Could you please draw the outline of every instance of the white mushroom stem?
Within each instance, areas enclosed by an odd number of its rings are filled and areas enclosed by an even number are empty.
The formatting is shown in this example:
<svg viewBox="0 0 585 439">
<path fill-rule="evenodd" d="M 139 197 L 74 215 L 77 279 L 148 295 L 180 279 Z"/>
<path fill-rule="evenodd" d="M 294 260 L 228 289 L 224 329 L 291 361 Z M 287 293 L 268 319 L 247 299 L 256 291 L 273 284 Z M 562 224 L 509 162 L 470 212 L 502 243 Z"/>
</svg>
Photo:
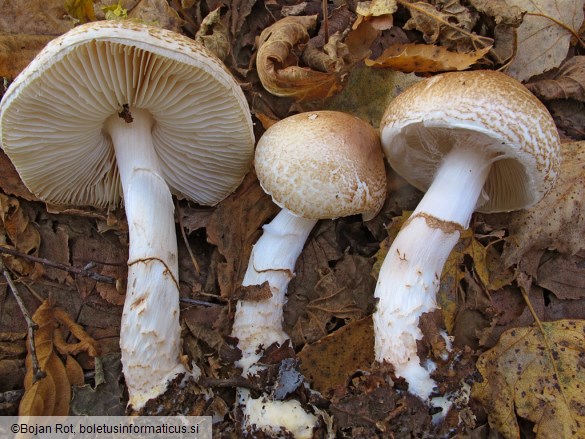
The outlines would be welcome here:
<svg viewBox="0 0 585 439">
<path fill-rule="evenodd" d="M 172 196 L 166 183 L 159 171 L 159 160 L 153 146 L 151 134 L 153 119 L 146 110 L 130 109 L 133 122 L 127 122 L 116 115 L 107 120 L 106 129 L 113 140 L 123 191 L 126 214 L 129 230 L 129 250 L 127 290 L 123 312 L 120 337 L 123 370 L 130 397 L 129 404 L 135 409 L 141 408 L 148 400 L 161 394 L 166 390 L 168 381 L 186 370 L 180 361 L 180 339 L 177 247 Z"/>
<path fill-rule="evenodd" d="M 238 346 L 242 352 L 242 357 L 236 365 L 243 369 L 243 376 L 255 373 L 260 366 L 256 364 L 261 357 L 264 349 L 276 342 L 282 344 L 289 338 L 282 329 L 283 308 L 286 301 L 286 293 L 288 285 L 293 276 L 296 262 L 310 233 L 317 221 L 296 216 L 286 209 L 282 209 L 280 213 L 268 224 L 263 227 L 263 234 L 253 247 L 248 267 L 242 285 L 260 285 L 267 281 L 273 296 L 265 300 L 240 300 L 237 305 L 232 333 L 239 341 Z M 298 401 L 273 401 L 264 396 L 254 400 L 246 389 L 240 389 L 238 397 L 244 414 L 244 427 L 255 425 L 256 429 L 277 433 L 284 427 L 298 437 L 311 437 L 313 427 L 316 423 L 316 417 L 305 412 Z"/>
<path fill-rule="evenodd" d="M 374 316 L 375 352 L 377 362 L 387 362 L 393 365 L 397 376 L 404 377 L 409 385 L 409 391 L 424 400 L 428 400 L 436 384 L 430 376 L 430 372 L 420 364 L 416 342 L 423 337 L 418 325 L 420 316 L 437 308 L 436 297 L 444 264 L 460 236 L 460 232 L 468 227 L 471 216 L 477 205 L 494 158 L 480 147 L 475 150 L 456 145 L 445 157 L 436 173 L 432 184 L 418 206 L 394 240 L 382 265 L 374 294 L 379 300 Z"/>
</svg>

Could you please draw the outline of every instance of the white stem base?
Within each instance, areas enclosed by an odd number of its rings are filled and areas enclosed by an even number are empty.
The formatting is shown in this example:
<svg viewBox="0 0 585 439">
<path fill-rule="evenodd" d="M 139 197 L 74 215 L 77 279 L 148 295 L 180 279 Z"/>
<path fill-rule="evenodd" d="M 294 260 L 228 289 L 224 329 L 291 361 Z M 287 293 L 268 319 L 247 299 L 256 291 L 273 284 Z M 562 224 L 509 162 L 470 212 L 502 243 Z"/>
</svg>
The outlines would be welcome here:
<svg viewBox="0 0 585 439">
<path fill-rule="evenodd" d="M 377 362 L 387 362 L 393 365 L 397 376 L 403 376 L 408 383 L 410 392 L 427 401 L 436 384 L 430 376 L 430 372 L 420 364 L 416 342 L 423 337 L 418 325 L 420 316 L 424 313 L 432 311 L 437 307 L 435 297 L 440 285 L 440 280 L 444 264 L 459 238 L 461 231 L 468 227 L 469 221 L 479 199 L 490 168 L 491 158 L 486 154 L 455 146 L 445 158 L 437 173 L 431 186 L 392 244 L 381 268 L 374 296 L 379 300 L 374 316 L 375 352 Z"/>
<path fill-rule="evenodd" d="M 129 253 L 127 290 L 122 319 L 120 338 L 123 369 L 130 396 L 129 404 L 135 409 L 141 408 L 147 401 L 165 392 L 169 380 L 187 370 L 180 361 L 180 339 L 177 247 L 172 196 L 164 179 L 160 176 L 157 156 L 151 140 L 152 117 L 144 110 L 132 109 L 133 122 L 128 123 L 115 115 L 108 121 L 107 127 L 114 144 L 123 189 L 130 244 Z"/>
<path fill-rule="evenodd" d="M 242 358 L 235 364 L 243 369 L 242 376 L 255 373 L 261 366 L 257 364 L 263 353 L 264 349 L 276 342 L 282 344 L 289 339 L 282 327 L 283 310 L 288 285 L 293 276 L 296 262 L 310 233 L 317 221 L 297 217 L 284 208 L 271 222 L 263 227 L 263 234 L 252 249 L 249 265 L 242 286 L 259 285 L 268 282 L 272 295 L 269 299 L 261 301 L 240 300 L 237 305 L 233 326 L 232 335 L 239 340 L 238 346 L 242 352 Z M 298 401 L 274 401 L 265 396 L 254 400 L 246 389 L 238 389 L 238 399 L 244 415 L 243 429 L 256 429 L 277 434 L 284 427 L 299 438 L 310 438 L 318 418 L 305 412 Z"/>
</svg>

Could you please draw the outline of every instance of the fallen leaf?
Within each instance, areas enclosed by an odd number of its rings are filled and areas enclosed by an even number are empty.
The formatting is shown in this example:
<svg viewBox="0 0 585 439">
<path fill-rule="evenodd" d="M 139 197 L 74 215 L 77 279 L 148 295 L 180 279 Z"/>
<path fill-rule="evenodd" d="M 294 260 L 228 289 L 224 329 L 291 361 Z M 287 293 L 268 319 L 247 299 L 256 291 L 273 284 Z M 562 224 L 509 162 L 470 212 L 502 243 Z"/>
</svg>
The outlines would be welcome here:
<svg viewBox="0 0 585 439">
<path fill-rule="evenodd" d="M 467 69 L 487 54 L 490 50 L 491 46 L 467 53 L 452 52 L 441 46 L 421 44 L 397 44 L 389 47 L 383 52 L 381 56 L 374 60 L 366 59 L 365 62 L 366 66 L 389 68 L 407 73 L 414 72 L 437 72 Z"/>
<path fill-rule="evenodd" d="M 570 58 L 565 62 L 551 75 L 545 79 L 526 84 L 526 87 L 539 98 L 544 101 L 559 99 L 573 99 L 581 102 L 585 102 L 585 56 L 575 56 Z"/>
<path fill-rule="evenodd" d="M 354 29 L 363 24 L 363 22 L 368 22 L 374 28 L 378 30 L 383 30 L 391 28 L 393 25 L 393 14 L 397 11 L 398 7 L 396 0 L 375 0 L 371 1 L 357 2 L 356 11 L 358 18 L 354 25 Z"/>
<path fill-rule="evenodd" d="M 93 4 L 93 0 L 64 0 L 64 6 L 66 11 L 69 15 L 77 20 L 81 23 L 85 23 L 89 21 L 96 21 Z"/>
<path fill-rule="evenodd" d="M 585 248 L 583 237 L 585 233 L 585 220 L 583 196 L 585 189 L 585 142 L 575 142 L 561 144 L 563 158 L 559 178 L 550 193 L 531 209 L 503 215 L 500 221 L 508 225 L 509 235 L 506 239 L 502 258 L 505 266 L 509 267 L 520 262 L 524 254 L 534 249 L 553 249 L 564 254 L 575 254 L 580 250 Z"/>
<path fill-rule="evenodd" d="M 24 254 L 33 255 L 38 255 L 38 250 L 40 246 L 40 234 L 23 208 L 17 198 L 6 196 L 0 192 L 0 245 L 12 248 Z M 37 277 L 43 273 L 42 265 L 34 263 L 23 258 L 3 254 L 2 258 L 7 267 L 21 275 Z"/>
<path fill-rule="evenodd" d="M 31 2 L 27 0 L 0 1 L 0 7 L 3 11 L 0 15 L 0 77 L 13 78 L 28 65 L 41 49 L 53 38 L 73 28 L 75 22 L 66 12 L 62 0 L 49 0 L 41 2 Z"/>
<path fill-rule="evenodd" d="M 468 0 L 469 4 L 479 12 L 494 18 L 495 24 L 508 24 L 514 26 L 518 26 L 522 21 L 522 11 L 516 6 L 511 6 L 507 0 Z"/>
<path fill-rule="evenodd" d="M 353 321 L 314 343 L 305 345 L 298 356 L 301 362 L 301 372 L 309 379 L 312 388 L 327 396 L 338 387 L 345 386 L 351 375 L 357 370 L 368 369 L 374 360 L 374 339 L 372 318 L 369 316 L 362 319 Z"/>
<path fill-rule="evenodd" d="M 32 357 L 29 349 L 25 362 L 27 369 L 24 382 L 25 391 L 19 407 L 19 416 L 66 416 L 69 412 L 69 404 L 71 396 L 71 386 L 65 365 L 61 361 L 54 351 L 58 349 L 61 354 L 73 354 L 83 350 L 93 356 L 97 355 L 99 350 L 96 342 L 87 335 L 80 326 L 76 324 L 66 312 L 54 306 L 51 300 L 45 300 L 33 314 L 32 319 L 37 326 L 34 335 L 34 342 L 39 368 L 46 375 L 42 377 L 34 377 Z M 64 342 L 59 325 L 70 331 L 80 342 L 73 345 Z M 71 372 L 75 380 L 79 380 L 79 371 Z M 27 337 L 27 350 L 32 340 Z M 70 365 L 70 369 L 76 367 Z"/>
<path fill-rule="evenodd" d="M 585 298 L 585 262 L 584 258 L 577 255 L 565 255 L 548 252 L 543 257 L 543 261 L 538 268 L 536 282 L 540 286 L 552 292 L 558 299 L 565 300 L 575 300 Z"/>
<path fill-rule="evenodd" d="M 221 60 L 224 60 L 228 55 L 230 48 L 230 43 L 228 37 L 228 30 L 222 21 L 221 12 L 221 8 L 217 8 L 209 13 L 202 21 L 200 27 L 195 36 L 195 40 L 201 43 Z"/>
<path fill-rule="evenodd" d="M 222 258 L 217 267 L 217 280 L 219 285 L 220 293 L 223 298 L 232 298 L 238 285 L 240 285 L 247 267 L 252 246 L 261 234 L 261 226 L 277 213 L 279 209 L 264 192 L 258 182 L 254 173 L 249 173 L 235 193 L 231 195 L 215 208 L 206 229 L 208 241 L 217 247 L 218 251 Z"/>
<path fill-rule="evenodd" d="M 379 126 L 380 120 L 389 102 L 403 90 L 421 79 L 413 75 L 387 69 L 374 69 L 360 65 L 352 69 L 346 85 L 342 91 L 328 100 L 325 104 L 325 109 L 347 112 L 367 121 L 375 127 Z"/>
<path fill-rule="evenodd" d="M 559 66 L 566 57 L 572 38 L 580 28 L 583 23 L 584 16 L 583 9 L 585 0 L 509 0 L 508 5 L 520 8 L 525 13 L 522 24 L 518 28 L 517 54 L 505 71 L 520 81 L 524 81 L 534 76 Z"/>
<path fill-rule="evenodd" d="M 262 31 L 259 39 L 256 63 L 258 75 L 263 86 L 267 91 L 276 96 L 293 98 L 299 101 L 307 101 L 323 99 L 331 96 L 341 90 L 343 76 L 337 72 L 321 72 L 299 65 L 299 59 L 302 53 L 302 46 L 308 42 L 310 37 L 309 32 L 316 28 L 317 16 L 292 16 L 284 18 Z"/>
<path fill-rule="evenodd" d="M 178 14 L 169 4 L 166 0 L 141 0 L 128 14 L 128 19 L 135 19 L 147 23 L 154 23 L 158 27 L 170 30 L 179 33 L 181 32 L 181 28 L 183 21 Z"/>
<path fill-rule="evenodd" d="M 423 33 L 424 41 L 428 44 L 438 44 L 455 52 L 469 52 L 493 46 L 493 39 L 476 34 L 473 30 L 477 21 L 478 14 L 468 8 L 461 5 L 457 0 L 442 4 L 441 8 L 421 1 L 415 2 L 403 0 L 399 3 L 407 8 L 412 17 L 404 24 L 404 30 L 417 30 Z"/>
<path fill-rule="evenodd" d="M 533 422 L 537 439 L 558 437 L 567 438 L 580 438 L 585 436 L 585 367 L 583 360 L 585 353 L 585 321 L 571 320 L 562 320 L 555 322 L 542 322 L 544 333 L 536 326 L 515 328 L 504 333 L 495 347 L 482 354 L 476 364 L 484 382 L 474 384 L 473 394 L 486 408 L 491 426 L 497 430 L 506 438 L 519 438 L 520 434 L 517 416 Z"/>
</svg>

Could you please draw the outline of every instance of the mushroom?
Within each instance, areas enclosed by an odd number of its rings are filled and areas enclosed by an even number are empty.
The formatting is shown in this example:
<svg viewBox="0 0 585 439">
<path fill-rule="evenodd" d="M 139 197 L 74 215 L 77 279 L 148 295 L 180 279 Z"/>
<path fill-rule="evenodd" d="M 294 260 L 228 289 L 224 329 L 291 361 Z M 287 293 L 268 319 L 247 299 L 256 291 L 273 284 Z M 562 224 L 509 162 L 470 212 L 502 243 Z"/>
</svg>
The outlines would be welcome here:
<svg viewBox="0 0 585 439">
<path fill-rule="evenodd" d="M 258 363 L 265 348 L 275 343 L 282 345 L 288 338 L 282 327 L 283 308 L 288 284 L 293 276 L 296 262 L 311 231 L 319 219 L 330 219 L 359 214 L 366 220 L 373 218 L 382 206 L 386 192 L 386 179 L 383 156 L 378 135 L 368 123 L 348 114 L 332 111 L 318 111 L 293 115 L 274 124 L 265 132 L 258 142 L 255 155 L 255 168 L 261 186 L 282 209 L 272 221 L 263 227 L 263 233 L 254 246 L 242 285 L 261 285 L 267 281 L 272 296 L 264 300 L 240 300 L 237 305 L 232 335 L 238 339 L 243 358 L 236 364 L 243 369 L 243 376 L 255 374 L 261 367 Z M 239 393 L 246 425 L 277 433 L 283 426 L 297 437 L 309 437 L 317 418 L 305 412 L 297 401 L 270 401 L 267 396 L 254 399 L 242 388 Z"/>
<path fill-rule="evenodd" d="M 429 398 L 435 385 L 429 370 L 421 365 L 417 352 L 417 341 L 423 337 L 418 325 L 420 316 L 437 308 L 435 297 L 440 285 L 442 269 L 461 232 L 468 227 L 473 212 L 499 212 L 530 207 L 540 200 L 556 181 L 560 160 L 560 142 L 554 122 L 543 104 L 518 82 L 502 73 L 490 71 L 444 73 L 419 82 L 406 90 L 390 103 L 381 121 L 381 139 L 385 154 L 392 168 L 414 186 L 426 193 L 391 245 L 380 271 L 374 296 L 379 300 L 374 316 L 375 356 L 377 361 L 393 364 L 396 375 L 406 378 L 410 392 L 425 400 Z M 440 405 L 447 402 L 435 401 Z"/>
<path fill-rule="evenodd" d="M 164 392 L 169 381 L 186 370 L 180 357 L 178 262 L 172 193 L 204 205 L 215 205 L 236 188 L 252 165 L 254 140 L 248 106 L 240 87 L 221 62 L 201 45 L 183 36 L 166 30 L 127 21 L 102 21 L 79 26 L 51 42 L 13 82 L 1 101 L 0 137 L 3 149 L 12 161 L 28 189 L 47 203 L 113 208 L 124 202 L 129 231 L 128 283 L 120 334 L 123 367 L 132 407 L 139 410 L 148 400 Z"/>
</svg>

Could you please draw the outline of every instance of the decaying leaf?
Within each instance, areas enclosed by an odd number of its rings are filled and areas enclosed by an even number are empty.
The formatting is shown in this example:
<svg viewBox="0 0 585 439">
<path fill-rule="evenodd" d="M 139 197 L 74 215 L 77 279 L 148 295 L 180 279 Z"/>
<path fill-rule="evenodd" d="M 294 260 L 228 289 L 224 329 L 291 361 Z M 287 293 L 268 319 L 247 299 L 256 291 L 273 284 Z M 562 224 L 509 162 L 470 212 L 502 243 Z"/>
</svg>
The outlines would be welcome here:
<svg viewBox="0 0 585 439">
<path fill-rule="evenodd" d="M 222 60 L 226 58 L 230 50 L 230 45 L 228 35 L 228 30 L 222 21 L 221 16 L 221 8 L 217 8 L 209 13 L 202 21 L 200 27 L 195 36 L 195 40 L 203 44 L 208 49 Z"/>
<path fill-rule="evenodd" d="M 405 24 L 404 29 L 409 30 L 417 30 L 423 33 L 424 40 L 428 44 L 438 44 L 453 51 L 465 53 L 493 46 L 493 39 L 476 34 L 473 30 L 478 18 L 477 13 L 455 1 L 442 4 L 441 8 L 425 2 L 400 1 L 401 4 L 407 8 L 411 15 L 411 19 Z"/>
<path fill-rule="evenodd" d="M 452 52 L 441 46 L 428 45 L 422 44 L 397 44 L 389 47 L 383 52 L 381 56 L 374 60 L 366 59 L 365 62 L 367 66 L 390 68 L 407 73 L 414 72 L 438 72 L 467 69 L 474 64 L 489 52 L 491 45 L 487 47 L 467 53 Z"/>
<path fill-rule="evenodd" d="M 311 383 L 311 387 L 326 396 L 339 386 L 344 386 L 349 378 L 356 370 L 369 368 L 374 359 L 374 345 L 373 324 L 370 316 L 362 319 L 351 322 L 327 336 L 312 344 L 306 345 L 301 351 L 298 356 L 301 362 L 301 370 Z"/>
<path fill-rule="evenodd" d="M 69 404 L 71 397 L 71 378 L 76 382 L 80 381 L 79 370 L 79 365 L 74 365 L 75 360 L 69 355 L 83 351 L 92 356 L 96 356 L 99 350 L 95 341 L 86 334 L 80 326 L 76 324 L 66 312 L 54 306 L 51 300 L 45 300 L 35 312 L 31 319 L 39 326 L 35 331 L 34 341 L 36 354 L 40 370 L 44 373 L 44 378 L 34 377 L 32 357 L 29 349 L 25 362 L 27 370 L 24 382 L 25 391 L 19 407 L 19 416 L 66 416 L 69 412 Z M 71 332 L 80 342 L 71 345 L 64 342 L 60 325 Z M 66 367 L 57 355 L 56 350 L 60 353 L 69 356 L 67 361 L 71 363 Z M 27 349 L 30 345 L 31 339 L 27 339 Z"/>
<path fill-rule="evenodd" d="M 358 2 L 356 8 L 356 12 L 359 16 L 354 25 L 354 29 L 361 25 L 363 21 L 368 21 L 375 29 L 380 30 L 389 29 L 393 24 L 393 14 L 395 13 L 398 7 L 396 0 L 375 0 L 371 1 Z"/>
<path fill-rule="evenodd" d="M 583 195 L 585 188 L 585 142 L 562 143 L 562 152 L 563 158 L 559 178 L 551 192 L 544 197 L 542 201 L 529 210 L 514 212 L 508 215 L 503 219 L 509 226 L 509 232 L 502 256 L 505 265 L 509 266 L 519 263 L 524 254 L 531 250 L 538 249 L 553 249 L 564 254 L 574 254 L 585 247 L 583 239 L 585 232 L 585 219 Z"/>
<path fill-rule="evenodd" d="M 218 263 L 217 274 L 221 296 L 225 298 L 231 298 L 240 284 L 247 267 L 252 245 L 260 235 L 259 229 L 270 217 L 275 215 L 279 209 L 263 191 L 253 173 L 249 173 L 236 192 L 221 203 L 213 212 L 206 229 L 208 240 L 211 244 L 216 245 L 223 260 Z"/>
<path fill-rule="evenodd" d="M 577 33 L 583 23 L 584 16 L 583 9 L 585 0 L 508 0 L 509 5 L 520 9 L 525 13 L 522 24 L 518 27 L 518 47 L 516 56 L 508 67 L 506 72 L 520 81 L 524 81 L 534 76 L 559 66 L 566 57 L 572 37 Z"/>
<path fill-rule="evenodd" d="M 518 26 L 522 20 L 522 11 L 516 6 L 511 6 L 507 0 L 468 0 L 469 4 L 474 7 L 477 11 L 493 18 L 496 24 L 506 24 L 514 26 Z"/>
<path fill-rule="evenodd" d="M 77 20 L 81 23 L 85 23 L 91 21 L 96 21 L 93 4 L 93 0 L 65 0 L 64 5 L 65 9 L 69 15 Z"/>
<path fill-rule="evenodd" d="M 20 203 L 17 198 L 6 196 L 0 192 L 0 245 L 4 246 L 8 246 L 24 254 L 38 254 L 38 250 L 40 245 L 40 235 L 37 229 L 31 222 L 27 214 L 21 207 Z M 34 277 L 39 277 L 42 273 L 42 266 L 21 258 L 14 257 L 9 255 L 1 255 L 7 267 L 22 275 L 30 275 Z"/>
<path fill-rule="evenodd" d="M 259 39 L 256 64 L 259 77 L 264 88 L 272 94 L 277 96 L 294 98 L 299 101 L 306 101 L 324 99 L 333 95 L 342 88 L 343 75 L 339 72 L 320 72 L 307 67 L 298 66 L 302 51 L 302 46 L 308 42 L 310 36 L 309 34 L 316 26 L 317 16 L 290 16 L 280 20 L 262 32 Z"/>
<path fill-rule="evenodd" d="M 520 434 L 517 416 L 533 422 L 537 439 L 558 437 L 567 438 L 581 438 L 585 436 L 585 364 L 585 321 L 577 320 L 562 320 L 554 322 L 542 323 L 544 333 L 536 326 L 522 327 L 509 330 L 504 333 L 495 347 L 481 355 L 477 363 L 478 370 L 483 375 L 483 382 L 474 384 L 473 394 L 485 407 L 489 418 L 490 424 L 506 438 L 519 438 Z"/>
<path fill-rule="evenodd" d="M 585 102 L 585 56 L 573 56 L 561 65 L 557 71 L 549 78 L 526 84 L 527 88 L 539 98 L 547 101 L 558 99 L 573 99 L 581 102 Z"/>
<path fill-rule="evenodd" d="M 180 32 L 183 21 L 179 16 L 176 10 L 172 8 L 166 0 L 141 0 L 128 14 L 128 18 L 140 21 L 146 23 L 154 24 L 158 27 L 164 28 L 178 33 Z"/>
<path fill-rule="evenodd" d="M 585 140 L 585 56 L 574 56 L 565 61 L 558 69 L 550 72 L 546 78 L 527 84 L 528 89 L 541 99 L 545 101 L 559 129 L 577 140 Z"/>
</svg>

